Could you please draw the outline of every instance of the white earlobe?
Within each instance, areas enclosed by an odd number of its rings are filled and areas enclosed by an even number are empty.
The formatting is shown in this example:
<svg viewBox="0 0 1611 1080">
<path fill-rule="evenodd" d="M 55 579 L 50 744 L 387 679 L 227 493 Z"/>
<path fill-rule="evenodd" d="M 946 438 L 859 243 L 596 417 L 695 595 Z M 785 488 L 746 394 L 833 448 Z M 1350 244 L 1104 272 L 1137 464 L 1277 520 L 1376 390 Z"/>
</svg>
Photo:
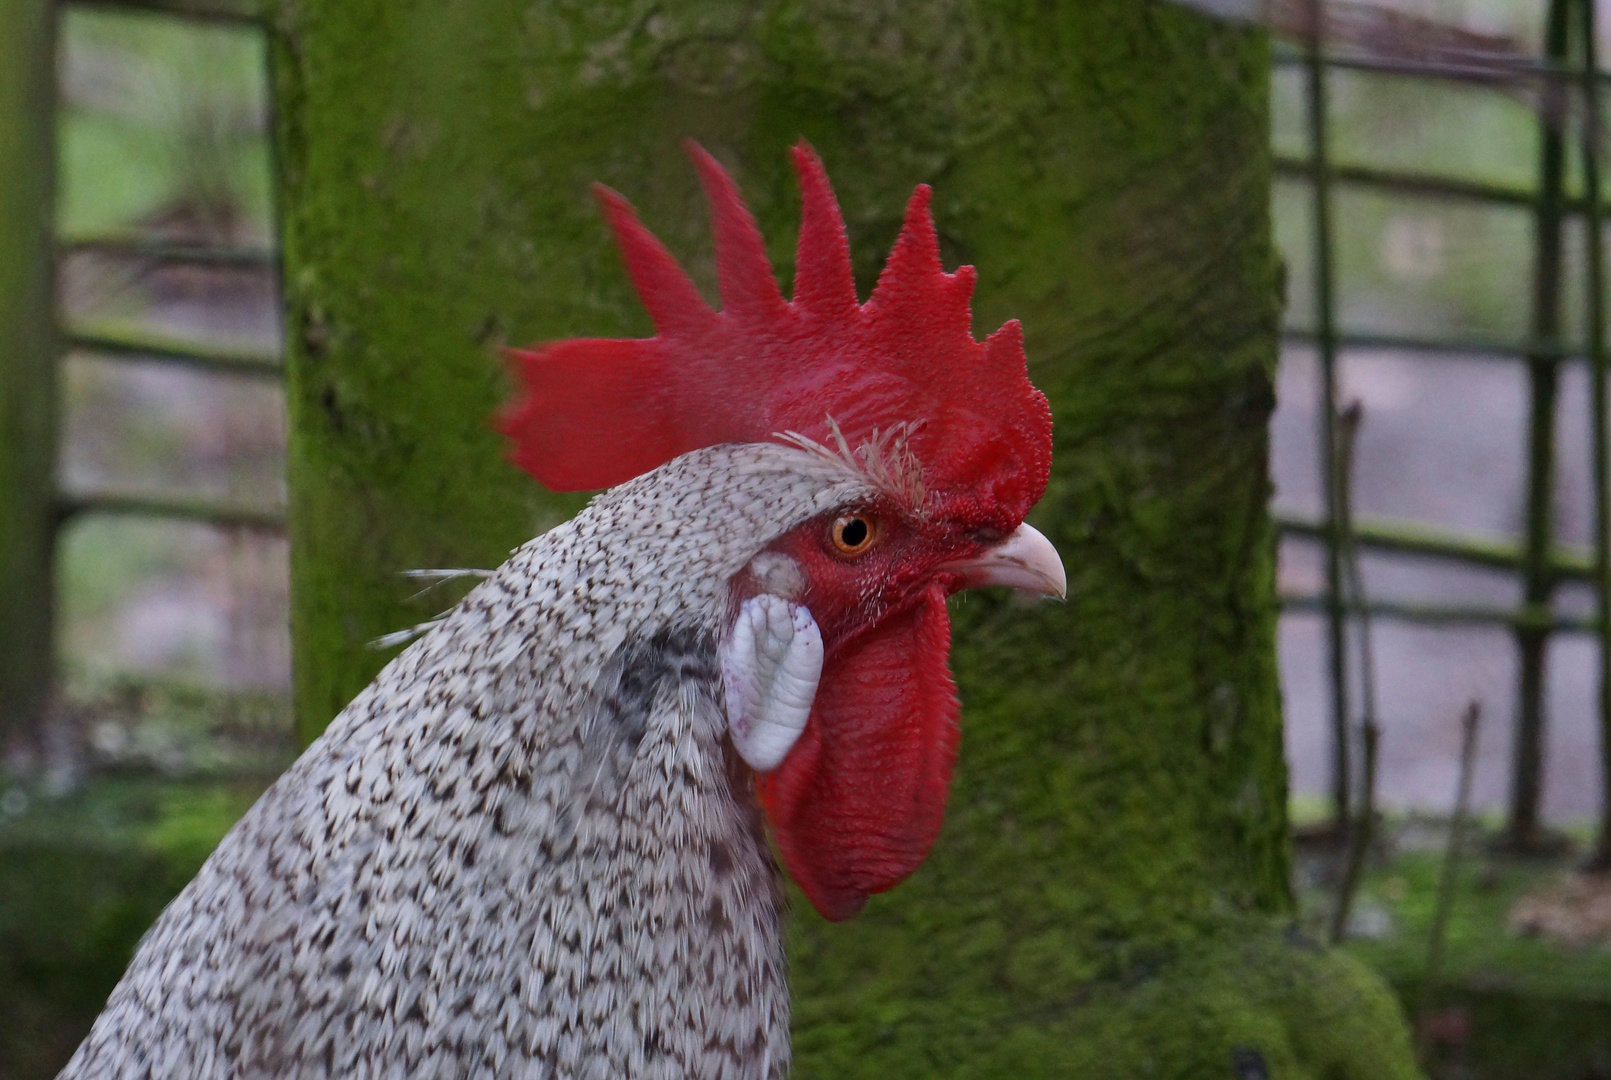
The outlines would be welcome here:
<svg viewBox="0 0 1611 1080">
<path fill-rule="evenodd" d="M 822 668 L 824 649 L 819 628 L 807 607 L 765 592 L 744 601 L 720 651 L 731 737 L 740 755 L 758 772 L 770 772 L 781 763 L 807 724 Z"/>
</svg>

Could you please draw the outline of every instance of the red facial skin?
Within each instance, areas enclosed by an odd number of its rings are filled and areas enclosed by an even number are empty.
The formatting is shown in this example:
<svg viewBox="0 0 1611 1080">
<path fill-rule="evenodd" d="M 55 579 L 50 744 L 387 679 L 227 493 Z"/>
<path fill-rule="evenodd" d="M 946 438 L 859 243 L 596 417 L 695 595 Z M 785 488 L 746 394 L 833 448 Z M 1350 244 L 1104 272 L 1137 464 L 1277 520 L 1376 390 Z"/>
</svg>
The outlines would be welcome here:
<svg viewBox="0 0 1611 1080">
<path fill-rule="evenodd" d="M 808 607 L 822 634 L 826 655 L 811 716 L 797 743 L 777 770 L 760 778 L 758 791 L 788 870 L 819 912 L 833 921 L 848 918 L 860 910 L 870 894 L 888 889 L 913 872 L 929 852 L 940 826 L 959 741 L 958 704 L 949 669 L 949 623 L 944 599 L 961 587 L 961 575 L 940 567 L 975 556 L 1001 538 L 999 533 L 918 520 L 889 502 L 836 511 L 811 520 L 779 538 L 769 549 L 792 557 L 804 573 L 807 588 L 797 599 Z M 853 511 L 876 523 L 875 540 L 858 555 L 843 555 L 832 542 L 834 521 Z"/>
<path fill-rule="evenodd" d="M 840 559 L 827 536 L 835 514 L 803 525 L 773 545 L 798 561 L 810 583 L 805 596 L 828 650 L 811 717 L 789 756 L 758 788 L 789 870 L 824 916 L 843 919 L 917 868 L 937 835 L 956 751 L 958 704 L 949 671 L 949 625 L 944 602 L 964 577 L 938 568 L 1006 538 L 1045 491 L 1052 453 L 1050 408 L 1029 380 L 1021 327 L 1013 320 L 976 342 L 969 304 L 976 276 L 972 266 L 943 271 L 927 185 L 913 191 L 899 236 L 867 301 L 858 297 L 844 221 L 819 158 L 802 142 L 792 154 L 800 180 L 801 220 L 792 300 L 785 300 L 772 272 L 766 243 L 732 180 L 707 152 L 687 144 L 711 207 L 720 311 L 711 309 L 691 280 L 620 195 L 599 188 L 600 203 L 657 333 L 639 340 L 570 339 L 511 354 L 527 393 L 502 418 L 517 463 L 557 491 L 613 486 L 701 446 L 770 441 L 780 431 L 858 448 L 903 428 L 903 454 L 922 469 L 926 520 L 895 505 L 871 505 L 885 532 L 862 558 Z"/>
</svg>

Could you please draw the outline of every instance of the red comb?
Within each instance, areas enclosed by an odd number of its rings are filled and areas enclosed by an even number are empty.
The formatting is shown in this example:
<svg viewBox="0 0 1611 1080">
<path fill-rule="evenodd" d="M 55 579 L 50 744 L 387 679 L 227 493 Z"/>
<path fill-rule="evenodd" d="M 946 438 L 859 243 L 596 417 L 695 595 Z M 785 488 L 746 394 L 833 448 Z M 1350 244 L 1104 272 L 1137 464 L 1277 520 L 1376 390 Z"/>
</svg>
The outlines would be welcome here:
<svg viewBox="0 0 1611 1080">
<path fill-rule="evenodd" d="M 948 275 L 941 268 L 927 185 L 917 187 L 908 204 L 902 232 L 869 301 L 858 305 L 843 218 L 820 161 L 803 141 L 792 150 L 803 199 L 793 302 L 782 298 L 755 222 L 726 173 L 702 147 L 687 144 L 711 208 L 722 311 L 711 311 L 674 258 L 642 224 L 624 197 L 604 187 L 595 189 L 636 289 L 653 321 L 657 336 L 640 340 L 571 339 L 511 353 L 527 393 L 502 416 L 501 429 L 514 440 L 512 460 L 554 490 L 586 490 L 618 484 L 691 450 L 726 442 L 759 442 L 789 430 L 826 442 L 831 436 L 830 416 L 852 448 L 907 424 L 909 449 L 921 467 L 928 512 L 1013 528 L 1044 491 L 1051 457 L 1050 414 L 1045 398 L 1028 381 L 1020 326 L 1011 320 L 981 344 L 972 338 L 969 302 L 976 274 L 970 266 Z"/>
</svg>

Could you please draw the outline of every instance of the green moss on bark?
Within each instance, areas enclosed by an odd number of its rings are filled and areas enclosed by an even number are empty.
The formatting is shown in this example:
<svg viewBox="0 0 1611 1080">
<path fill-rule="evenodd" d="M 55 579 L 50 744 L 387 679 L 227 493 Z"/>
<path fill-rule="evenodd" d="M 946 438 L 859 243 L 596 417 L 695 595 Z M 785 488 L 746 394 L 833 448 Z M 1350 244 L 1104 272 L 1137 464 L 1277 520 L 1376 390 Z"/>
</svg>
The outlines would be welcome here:
<svg viewBox="0 0 1611 1080">
<path fill-rule="evenodd" d="M 945 260 L 977 264 L 979 331 L 1022 318 L 1033 372 L 1056 415 L 1054 479 L 1032 520 L 1056 540 L 1070 571 L 1069 603 L 1027 606 L 1004 596 L 970 596 L 957 604 L 954 658 L 965 706 L 963 759 L 948 823 L 929 864 L 853 923 L 830 927 L 802 914 L 793 929 L 800 1075 L 1230 1076 L 1232 1051 L 1258 1051 L 1277 1077 L 1407 1077 L 1413 1070 L 1392 1000 L 1351 962 L 1285 945 L 1268 927 L 1290 912 L 1266 454 L 1278 312 L 1268 215 L 1267 50 L 1264 38 L 1151 2 L 699 2 L 281 0 L 278 55 L 292 350 L 292 543 L 299 716 L 314 733 L 384 661 L 363 642 L 419 619 L 396 573 L 408 567 L 487 564 L 577 503 L 545 495 L 505 464 L 484 420 L 505 394 L 491 342 L 649 332 L 586 191 L 598 179 L 623 191 L 711 293 L 706 215 L 678 141 L 695 136 L 736 173 L 786 282 L 798 208 L 785 148 L 803 135 L 821 151 L 842 199 L 864 291 L 889 248 L 912 184 L 932 182 Z"/>
</svg>

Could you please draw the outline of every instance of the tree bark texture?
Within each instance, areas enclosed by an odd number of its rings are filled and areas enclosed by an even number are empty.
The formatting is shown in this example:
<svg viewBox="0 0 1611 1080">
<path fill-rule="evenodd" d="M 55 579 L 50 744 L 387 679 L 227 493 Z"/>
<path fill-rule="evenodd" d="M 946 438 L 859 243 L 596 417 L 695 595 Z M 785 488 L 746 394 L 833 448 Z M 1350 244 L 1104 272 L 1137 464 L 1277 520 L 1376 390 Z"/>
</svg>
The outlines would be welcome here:
<svg viewBox="0 0 1611 1080">
<path fill-rule="evenodd" d="M 52 5 L 46 0 L 0 0 L 0 751 L 33 741 L 52 679 L 53 554 L 55 539 L 56 363 L 52 303 L 52 235 L 54 59 Z"/>
<path fill-rule="evenodd" d="M 946 828 L 928 865 L 852 923 L 828 926 L 797 903 L 791 938 L 798 1076 L 1227 1077 L 1391 1078 L 1415 1075 L 1397 1006 L 1368 972 L 1281 931 L 1290 903 L 1266 452 L 1279 312 L 1269 217 L 1268 50 L 1264 37 L 1147 0 L 1035 3 L 1004 0 L 600 3 L 595 0 L 281 0 L 277 52 L 291 338 L 293 600 L 299 716 L 313 735 L 388 658 L 365 642 L 430 614 L 406 605 L 406 568 L 496 564 L 509 548 L 576 508 L 508 467 L 486 420 L 508 393 L 493 343 L 650 333 L 587 190 L 593 180 L 618 188 L 714 296 L 706 212 L 679 140 L 696 137 L 735 173 L 787 287 L 799 206 L 785 152 L 802 135 L 822 153 L 844 208 L 864 296 L 892 243 L 912 185 L 931 182 L 945 262 L 977 265 L 976 331 L 1023 319 L 1033 379 L 1050 395 L 1056 419 L 1054 478 L 1032 521 L 1055 540 L 1070 571 L 1069 603 L 1030 606 L 1007 596 L 971 596 L 955 605 L 954 661 L 964 703 L 962 761 Z"/>
</svg>

